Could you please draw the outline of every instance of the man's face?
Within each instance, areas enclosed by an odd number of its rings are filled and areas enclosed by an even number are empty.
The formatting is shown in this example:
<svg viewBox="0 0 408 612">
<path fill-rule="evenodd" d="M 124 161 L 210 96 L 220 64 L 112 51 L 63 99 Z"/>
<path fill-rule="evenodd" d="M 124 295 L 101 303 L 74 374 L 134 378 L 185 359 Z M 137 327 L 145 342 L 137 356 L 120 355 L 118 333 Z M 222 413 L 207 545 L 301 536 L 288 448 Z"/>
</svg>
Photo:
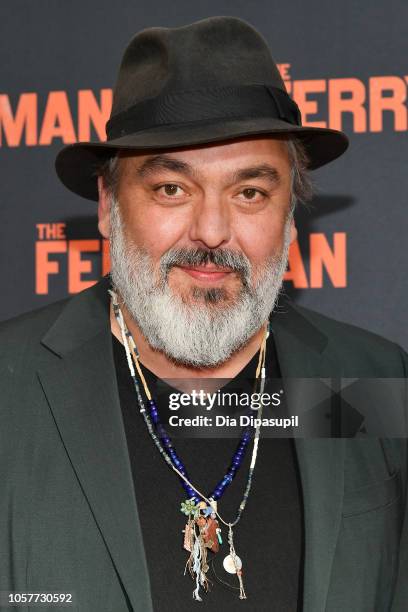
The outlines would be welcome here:
<svg viewBox="0 0 408 612">
<path fill-rule="evenodd" d="M 121 236 L 120 255 L 113 257 L 112 273 L 118 266 L 118 258 L 127 260 L 128 270 L 121 275 L 129 297 L 137 289 L 129 287 L 140 271 L 128 269 L 134 252 L 140 258 L 131 265 L 144 268 L 145 285 L 152 286 L 151 305 L 161 290 L 178 299 L 184 310 L 175 318 L 182 319 L 187 312 L 213 316 L 198 320 L 191 343 L 196 344 L 202 326 L 228 320 L 221 314 L 224 308 L 231 316 L 230 335 L 234 333 L 234 311 L 238 329 L 238 320 L 244 322 L 249 333 L 264 323 L 268 305 L 275 297 L 283 276 L 287 245 L 297 236 L 293 221 L 289 217 L 291 194 L 291 171 L 286 142 L 271 138 L 252 138 L 193 148 L 123 155 L 119 159 L 119 180 L 116 192 L 116 200 L 122 230 L 115 221 L 113 229 L 109 198 L 100 179 L 99 227 L 102 235 L 118 244 L 117 236 Z M 230 344 L 235 347 L 249 338 L 237 329 L 237 342 Z M 158 348 L 166 345 L 151 332 L 151 343 Z M 252 295 L 254 306 L 247 299 L 258 285 L 260 295 Z M 145 310 L 145 305 L 139 301 L 134 310 Z M 220 326 L 217 337 L 224 343 Z M 157 319 L 165 308 L 157 309 Z M 187 319 L 183 328 L 178 330 L 178 334 L 188 326 Z M 278 279 L 272 268 L 278 270 Z M 142 293 L 140 284 L 136 292 Z"/>
<path fill-rule="evenodd" d="M 117 194 L 126 237 L 149 253 L 159 274 L 160 258 L 170 249 L 228 249 L 243 253 L 251 261 L 254 276 L 267 258 L 282 250 L 285 221 L 289 212 L 291 194 L 290 168 L 286 143 L 272 138 L 262 138 L 148 155 L 140 154 L 123 157 L 119 160 L 120 179 Z M 194 288 L 223 288 L 232 298 L 239 291 L 242 282 L 237 273 L 210 263 L 202 265 L 172 267 L 168 276 L 169 287 L 187 302 L 193 300 Z M 107 239 L 110 231 L 108 208 L 100 210 L 100 230 Z M 292 223 L 292 241 L 296 234 Z"/>
</svg>

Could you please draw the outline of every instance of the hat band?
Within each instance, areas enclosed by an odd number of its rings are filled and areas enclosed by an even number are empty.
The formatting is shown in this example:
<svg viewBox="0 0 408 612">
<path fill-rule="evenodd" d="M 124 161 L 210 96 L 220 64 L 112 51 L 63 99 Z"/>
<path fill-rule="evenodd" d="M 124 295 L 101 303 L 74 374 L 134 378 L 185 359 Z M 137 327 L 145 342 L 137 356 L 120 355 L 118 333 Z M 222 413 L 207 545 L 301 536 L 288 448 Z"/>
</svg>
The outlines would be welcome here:
<svg viewBox="0 0 408 612">
<path fill-rule="evenodd" d="M 174 126 L 214 120 L 221 121 L 242 118 L 250 119 L 260 117 L 280 119 L 290 124 L 301 126 L 301 115 L 297 105 L 284 90 L 269 85 L 249 85 L 245 86 L 229 86 L 218 88 L 207 88 L 200 90 L 170 93 L 142 101 L 111 117 L 106 126 L 108 141 L 117 138 L 143 130 L 160 126 Z"/>
</svg>

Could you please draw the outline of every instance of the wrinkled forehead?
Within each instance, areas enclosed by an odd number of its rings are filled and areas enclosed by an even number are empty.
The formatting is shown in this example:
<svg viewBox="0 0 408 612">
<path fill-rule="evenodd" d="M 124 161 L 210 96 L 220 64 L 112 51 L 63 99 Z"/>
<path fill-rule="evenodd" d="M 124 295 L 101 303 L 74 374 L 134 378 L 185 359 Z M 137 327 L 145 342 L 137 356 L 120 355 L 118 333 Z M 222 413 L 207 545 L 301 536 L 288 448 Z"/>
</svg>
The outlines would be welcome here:
<svg viewBox="0 0 408 612">
<path fill-rule="evenodd" d="M 290 163 L 287 139 L 275 137 L 252 137 L 232 140 L 214 144 L 207 144 L 199 146 L 145 151 L 119 151 L 118 162 L 121 174 L 138 170 L 138 175 L 142 178 L 160 171 L 176 172 L 197 177 L 213 172 L 228 172 L 259 166 L 269 167 L 276 170 L 276 174 L 283 177 L 290 172 Z"/>
</svg>

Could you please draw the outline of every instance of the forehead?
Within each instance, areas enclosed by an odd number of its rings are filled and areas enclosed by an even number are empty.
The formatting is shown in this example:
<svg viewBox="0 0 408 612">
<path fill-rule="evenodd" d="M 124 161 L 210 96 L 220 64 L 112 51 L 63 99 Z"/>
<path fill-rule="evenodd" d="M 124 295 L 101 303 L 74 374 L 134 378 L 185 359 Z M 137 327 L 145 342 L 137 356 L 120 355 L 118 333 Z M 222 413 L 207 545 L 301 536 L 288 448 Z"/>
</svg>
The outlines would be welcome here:
<svg viewBox="0 0 408 612">
<path fill-rule="evenodd" d="M 289 156 L 287 143 L 284 139 L 269 137 L 252 137 L 212 144 L 208 144 L 199 146 L 156 150 L 137 152 L 133 151 L 127 152 L 123 150 L 119 152 L 119 160 L 122 171 L 143 166 L 147 161 L 159 155 L 170 160 L 178 160 L 187 164 L 199 172 L 224 171 L 265 163 L 275 167 L 283 175 L 290 170 Z M 173 170 L 177 171 L 177 165 L 173 165 Z M 180 169 L 184 166 L 180 163 Z M 163 169 L 160 164 L 158 168 Z"/>
</svg>

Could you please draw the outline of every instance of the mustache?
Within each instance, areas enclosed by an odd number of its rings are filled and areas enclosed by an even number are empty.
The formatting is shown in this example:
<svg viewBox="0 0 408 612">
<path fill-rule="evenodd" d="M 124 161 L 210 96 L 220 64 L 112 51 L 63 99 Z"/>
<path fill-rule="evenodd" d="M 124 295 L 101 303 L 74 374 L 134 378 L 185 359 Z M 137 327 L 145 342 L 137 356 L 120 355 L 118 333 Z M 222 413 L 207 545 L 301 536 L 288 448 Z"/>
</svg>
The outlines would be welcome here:
<svg viewBox="0 0 408 612">
<path fill-rule="evenodd" d="M 163 278 L 167 280 L 168 274 L 174 266 L 198 266 L 210 263 L 216 266 L 229 269 L 237 273 L 245 287 L 249 285 L 252 267 L 250 261 L 243 253 L 227 249 L 205 249 L 201 248 L 189 249 L 180 248 L 178 249 L 171 249 L 164 254 L 160 261 L 160 270 Z"/>
</svg>

